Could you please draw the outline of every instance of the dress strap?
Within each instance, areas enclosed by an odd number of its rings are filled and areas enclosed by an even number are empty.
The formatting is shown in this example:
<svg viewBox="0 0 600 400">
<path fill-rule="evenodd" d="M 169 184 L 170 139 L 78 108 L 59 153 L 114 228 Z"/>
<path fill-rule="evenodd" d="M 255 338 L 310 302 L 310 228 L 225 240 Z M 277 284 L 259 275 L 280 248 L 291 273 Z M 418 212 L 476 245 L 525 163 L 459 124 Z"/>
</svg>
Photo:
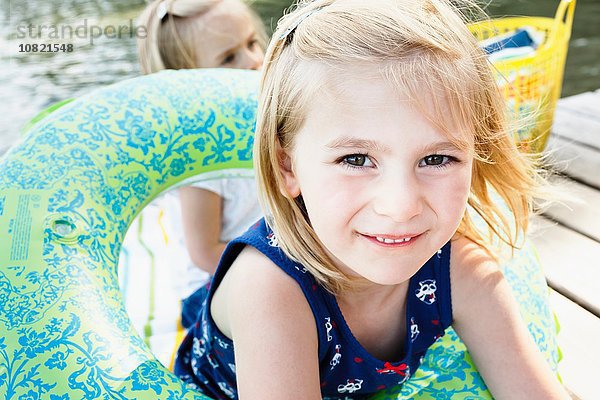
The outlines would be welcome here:
<svg viewBox="0 0 600 400">
<path fill-rule="evenodd" d="M 407 316 L 409 320 L 411 339 L 413 343 L 413 352 L 424 350 L 444 334 L 445 329 L 452 324 L 452 311 L 450 287 L 450 274 L 449 270 L 451 245 L 449 241 L 439 250 L 428 261 L 411 279 L 407 301 Z"/>
<path fill-rule="evenodd" d="M 316 280 L 312 274 L 302 265 L 290 259 L 279 246 L 278 240 L 263 218 L 253 225 L 241 236 L 235 239 L 228 244 L 221 259 L 212 282 L 211 293 L 217 288 L 227 271 L 244 247 L 249 245 L 255 248 L 267 257 L 288 275 L 298 283 L 314 315 L 319 337 L 327 336 L 327 326 L 321 322 L 326 320 L 331 316 L 331 312 L 328 308 L 328 296 L 331 296 Z M 319 354 L 326 354 L 327 349 L 319 344 Z"/>
</svg>

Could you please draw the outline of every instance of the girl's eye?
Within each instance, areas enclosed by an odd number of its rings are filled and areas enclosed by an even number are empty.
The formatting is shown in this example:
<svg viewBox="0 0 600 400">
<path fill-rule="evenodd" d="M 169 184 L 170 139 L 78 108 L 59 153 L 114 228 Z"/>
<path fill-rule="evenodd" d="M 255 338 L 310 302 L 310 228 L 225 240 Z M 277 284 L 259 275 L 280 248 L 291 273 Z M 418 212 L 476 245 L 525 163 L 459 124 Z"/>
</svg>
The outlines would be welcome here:
<svg viewBox="0 0 600 400">
<path fill-rule="evenodd" d="M 222 62 L 221 65 L 229 64 L 233 62 L 235 59 L 235 55 L 233 54 L 226 56 Z"/>
<path fill-rule="evenodd" d="M 420 161 L 419 166 L 420 167 L 430 166 L 438 168 L 442 168 L 453 162 L 457 161 L 455 157 L 437 154 L 432 154 L 434 155 L 429 155 L 425 157 Z"/>
<path fill-rule="evenodd" d="M 368 167 L 372 167 L 373 163 L 368 155 L 364 154 L 352 154 L 344 156 L 341 160 L 346 166 L 354 168 Z"/>
<path fill-rule="evenodd" d="M 252 39 L 248 44 L 248 48 L 251 49 L 253 49 L 258 43 L 257 39 Z"/>
</svg>

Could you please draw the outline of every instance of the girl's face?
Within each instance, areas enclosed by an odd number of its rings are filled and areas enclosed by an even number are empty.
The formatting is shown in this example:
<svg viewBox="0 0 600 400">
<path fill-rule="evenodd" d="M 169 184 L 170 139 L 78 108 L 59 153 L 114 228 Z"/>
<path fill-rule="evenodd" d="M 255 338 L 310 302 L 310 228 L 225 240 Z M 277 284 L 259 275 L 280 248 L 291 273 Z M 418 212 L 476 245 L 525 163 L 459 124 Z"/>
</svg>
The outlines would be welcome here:
<svg viewBox="0 0 600 400">
<path fill-rule="evenodd" d="M 200 35 L 201 39 L 199 48 L 197 49 L 198 65 L 203 68 L 212 68 L 259 69 L 262 65 L 264 54 L 258 43 L 254 22 L 246 6 L 237 0 L 223 0 L 206 13 L 198 17 L 198 22 L 200 26 Z"/>
<path fill-rule="evenodd" d="M 333 88 L 323 89 L 313 98 L 304 124 L 295 137 L 292 151 L 281 153 L 285 188 L 290 196 L 302 195 L 313 228 L 337 267 L 351 276 L 358 276 L 376 284 L 393 285 L 407 281 L 425 262 L 453 236 L 465 211 L 471 181 L 472 157 L 469 152 L 458 149 L 448 140 L 448 136 L 432 125 L 418 109 L 411 106 L 411 102 L 380 79 L 364 79 L 358 72 Z M 456 131 L 452 136 L 471 143 L 465 134 Z"/>
</svg>

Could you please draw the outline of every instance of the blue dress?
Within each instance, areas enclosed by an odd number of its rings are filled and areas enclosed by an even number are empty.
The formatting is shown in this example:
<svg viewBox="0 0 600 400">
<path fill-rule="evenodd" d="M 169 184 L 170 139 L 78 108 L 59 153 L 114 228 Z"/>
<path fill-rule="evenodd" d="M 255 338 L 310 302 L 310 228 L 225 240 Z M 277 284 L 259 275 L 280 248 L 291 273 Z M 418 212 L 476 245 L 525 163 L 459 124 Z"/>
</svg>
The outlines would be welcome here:
<svg viewBox="0 0 600 400">
<path fill-rule="evenodd" d="M 452 320 L 449 268 L 450 252 L 450 242 L 443 246 L 410 280 L 407 298 L 406 326 L 407 336 L 403 347 L 404 353 L 402 360 L 380 360 L 370 354 L 354 337 L 345 321 L 334 295 L 325 290 L 303 266 L 289 259 L 278 246 L 276 237 L 262 219 L 240 237 L 231 242 L 224 252 L 212 283 L 201 289 L 194 295 L 198 301 L 197 319 L 191 328 L 179 349 L 175 363 L 175 373 L 184 381 L 215 399 L 237 399 L 233 342 L 220 332 L 211 317 L 209 304 L 215 291 L 232 263 L 246 244 L 255 247 L 297 282 L 301 288 L 313 312 L 318 331 L 321 392 L 324 399 L 361 399 L 378 391 L 401 384 L 410 377 L 419 366 L 427 349 L 442 336 Z"/>
</svg>

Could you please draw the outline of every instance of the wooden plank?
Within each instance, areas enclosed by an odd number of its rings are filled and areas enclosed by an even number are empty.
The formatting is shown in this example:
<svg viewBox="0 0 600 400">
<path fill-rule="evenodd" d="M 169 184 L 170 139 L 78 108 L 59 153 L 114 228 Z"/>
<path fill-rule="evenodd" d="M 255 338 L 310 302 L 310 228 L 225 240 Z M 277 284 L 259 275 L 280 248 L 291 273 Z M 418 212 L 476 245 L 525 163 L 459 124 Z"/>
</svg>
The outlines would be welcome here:
<svg viewBox="0 0 600 400">
<path fill-rule="evenodd" d="M 554 115 L 554 121 L 552 125 L 552 135 L 569 141 L 573 141 L 584 146 L 593 148 L 600 152 L 600 117 L 596 116 L 595 119 L 577 112 L 557 108 Z"/>
<path fill-rule="evenodd" d="M 591 91 L 559 99 L 557 106 L 557 108 L 573 111 L 586 116 L 597 121 L 599 120 L 598 112 L 600 109 L 600 89 L 595 91 Z"/>
<path fill-rule="evenodd" d="M 584 146 L 570 140 L 565 140 L 554 135 L 550 135 L 546 152 L 547 158 L 544 163 L 551 168 L 600 189 L 600 153 L 592 148 Z"/>
<path fill-rule="evenodd" d="M 582 99 L 581 104 L 577 103 L 573 103 L 567 107 L 562 103 L 559 102 L 556 109 L 552 129 L 552 134 L 567 140 L 572 140 L 584 145 L 594 148 L 600 151 L 600 115 L 598 115 L 600 108 L 600 95 L 593 97 L 598 97 L 596 113 L 592 114 L 585 106 L 590 104 L 582 101 L 587 99 Z"/>
<path fill-rule="evenodd" d="M 593 400 L 598 399 L 598 385 L 597 381 L 600 374 L 600 368 L 598 362 L 600 358 L 600 319 L 587 312 L 577 305 L 554 291 L 551 291 L 550 298 L 551 305 L 559 320 L 561 327 L 558 337 L 559 345 L 563 354 L 563 358 L 559 364 L 559 372 L 563 380 L 564 385 L 578 398 L 585 400 Z"/>
<path fill-rule="evenodd" d="M 548 156 L 547 165 L 570 176 L 596 187 L 600 188 L 600 143 L 600 89 L 593 92 L 588 92 L 560 99 L 556 107 L 554 121 L 546 152 Z"/>
<path fill-rule="evenodd" d="M 574 181 L 559 177 L 556 177 L 551 180 L 557 191 L 573 198 L 560 203 L 555 203 L 544 212 L 544 215 L 554 220 L 567 227 L 585 235 L 599 242 L 600 244 L 600 191 Z"/>
<path fill-rule="evenodd" d="M 584 306 L 596 314 L 600 316 L 600 243 L 597 242 L 542 217 L 537 217 L 532 220 L 532 229 L 529 237 L 537 248 L 545 274 L 550 284 L 562 293 Z"/>
</svg>

